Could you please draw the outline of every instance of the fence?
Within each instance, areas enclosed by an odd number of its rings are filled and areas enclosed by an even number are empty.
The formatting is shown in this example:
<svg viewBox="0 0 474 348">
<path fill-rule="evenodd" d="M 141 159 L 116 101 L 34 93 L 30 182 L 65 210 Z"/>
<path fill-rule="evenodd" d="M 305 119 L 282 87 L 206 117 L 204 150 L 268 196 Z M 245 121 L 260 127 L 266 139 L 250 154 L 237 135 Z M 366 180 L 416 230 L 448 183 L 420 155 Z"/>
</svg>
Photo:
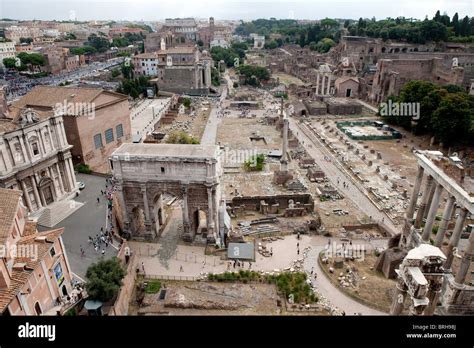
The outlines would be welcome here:
<svg viewBox="0 0 474 348">
<path fill-rule="evenodd" d="M 195 281 L 201 278 L 194 276 L 193 276 L 165 275 L 158 275 L 152 274 L 150 275 L 144 274 L 145 279 L 149 279 L 166 280 L 170 280 L 189 281 Z"/>
<path fill-rule="evenodd" d="M 201 264 L 210 265 L 214 267 L 221 265 L 225 262 L 216 256 L 212 256 L 200 255 L 193 253 L 185 253 L 177 251 L 169 255 L 168 260 L 183 261 L 189 263 Z M 135 254 L 146 257 L 154 257 L 159 258 L 161 250 L 159 250 L 157 246 L 145 245 L 147 246 L 140 246 L 134 249 Z"/>
</svg>

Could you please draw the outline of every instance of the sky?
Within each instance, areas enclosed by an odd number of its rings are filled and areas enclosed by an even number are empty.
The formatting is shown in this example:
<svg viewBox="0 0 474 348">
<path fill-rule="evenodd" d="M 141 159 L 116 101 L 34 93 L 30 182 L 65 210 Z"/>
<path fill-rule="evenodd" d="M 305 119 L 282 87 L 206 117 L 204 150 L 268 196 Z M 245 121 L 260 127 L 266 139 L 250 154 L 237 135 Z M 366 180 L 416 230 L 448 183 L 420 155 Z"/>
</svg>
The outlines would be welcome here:
<svg viewBox="0 0 474 348">
<path fill-rule="evenodd" d="M 167 18 L 186 17 L 207 18 L 212 16 L 216 19 L 237 19 L 250 20 L 259 18 L 300 19 L 347 18 L 357 19 L 361 17 L 368 18 L 376 17 L 378 19 L 401 16 L 422 19 L 426 16 L 432 18 L 437 10 L 444 12 L 451 16 L 458 11 L 460 18 L 467 16 L 474 16 L 474 0 L 165 0 L 16 0 L 0 0 L 0 18 L 54 20 L 117 20 L 152 21 Z"/>
</svg>

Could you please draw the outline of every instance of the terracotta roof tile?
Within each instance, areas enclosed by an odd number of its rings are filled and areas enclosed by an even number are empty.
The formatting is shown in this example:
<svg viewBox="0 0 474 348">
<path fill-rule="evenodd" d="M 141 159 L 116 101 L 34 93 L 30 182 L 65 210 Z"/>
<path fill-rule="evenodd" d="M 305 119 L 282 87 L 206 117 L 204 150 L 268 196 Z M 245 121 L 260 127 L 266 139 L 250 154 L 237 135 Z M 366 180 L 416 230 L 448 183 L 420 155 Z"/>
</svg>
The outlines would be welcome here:
<svg viewBox="0 0 474 348">
<path fill-rule="evenodd" d="M 8 234 L 11 230 L 18 208 L 22 194 L 22 192 L 17 190 L 7 189 L 0 188 L 0 243 L 6 238 Z"/>
<path fill-rule="evenodd" d="M 29 277 L 40 264 L 40 263 L 48 254 L 48 252 L 52 245 L 63 232 L 64 228 L 54 230 L 25 235 L 19 240 L 17 246 L 26 245 L 38 246 L 38 254 L 36 260 L 28 257 L 19 257 L 15 258 L 15 263 L 25 263 L 25 266 L 23 270 L 14 269 L 12 273 L 12 277 L 10 285 L 8 288 L 0 289 L 0 313 L 2 313 L 27 282 Z M 46 241 L 39 241 L 35 239 L 38 237 L 46 237 Z M 28 227 L 31 228 L 32 224 Z"/>
</svg>

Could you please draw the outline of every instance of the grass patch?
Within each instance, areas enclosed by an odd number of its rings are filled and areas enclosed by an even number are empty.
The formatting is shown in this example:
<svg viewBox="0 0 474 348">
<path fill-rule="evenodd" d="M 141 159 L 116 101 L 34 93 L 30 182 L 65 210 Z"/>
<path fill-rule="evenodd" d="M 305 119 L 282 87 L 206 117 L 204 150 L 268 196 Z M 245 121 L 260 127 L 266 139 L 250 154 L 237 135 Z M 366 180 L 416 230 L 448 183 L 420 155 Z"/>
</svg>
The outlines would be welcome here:
<svg viewBox="0 0 474 348">
<path fill-rule="evenodd" d="M 255 271 L 241 270 L 238 272 L 225 272 L 221 274 L 208 274 L 208 280 L 222 282 L 239 282 L 248 283 L 249 281 L 264 282 L 270 284 L 275 284 L 277 287 L 279 292 L 288 299 L 291 295 L 295 303 L 314 303 L 318 301 L 318 299 L 307 282 L 306 283 L 307 277 L 305 273 L 298 272 L 296 273 L 286 272 L 276 275 L 263 275 Z"/>
<path fill-rule="evenodd" d="M 153 280 L 151 281 L 147 281 L 147 284 L 145 288 L 145 293 L 148 294 L 154 294 L 158 293 L 161 288 L 161 282 L 157 280 Z"/>
</svg>

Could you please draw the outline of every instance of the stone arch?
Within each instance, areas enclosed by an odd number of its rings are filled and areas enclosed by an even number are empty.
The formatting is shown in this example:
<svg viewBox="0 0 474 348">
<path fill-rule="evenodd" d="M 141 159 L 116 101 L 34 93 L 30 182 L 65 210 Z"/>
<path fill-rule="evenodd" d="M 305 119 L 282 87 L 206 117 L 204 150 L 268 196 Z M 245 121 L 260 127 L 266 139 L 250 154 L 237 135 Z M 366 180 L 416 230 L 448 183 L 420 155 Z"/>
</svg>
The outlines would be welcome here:
<svg viewBox="0 0 474 348">
<path fill-rule="evenodd" d="M 203 237 L 207 236 L 208 229 L 207 222 L 207 215 L 205 211 L 201 209 L 197 208 L 193 213 L 193 226 L 195 229 L 195 233 L 198 235 L 202 235 Z"/>
</svg>

